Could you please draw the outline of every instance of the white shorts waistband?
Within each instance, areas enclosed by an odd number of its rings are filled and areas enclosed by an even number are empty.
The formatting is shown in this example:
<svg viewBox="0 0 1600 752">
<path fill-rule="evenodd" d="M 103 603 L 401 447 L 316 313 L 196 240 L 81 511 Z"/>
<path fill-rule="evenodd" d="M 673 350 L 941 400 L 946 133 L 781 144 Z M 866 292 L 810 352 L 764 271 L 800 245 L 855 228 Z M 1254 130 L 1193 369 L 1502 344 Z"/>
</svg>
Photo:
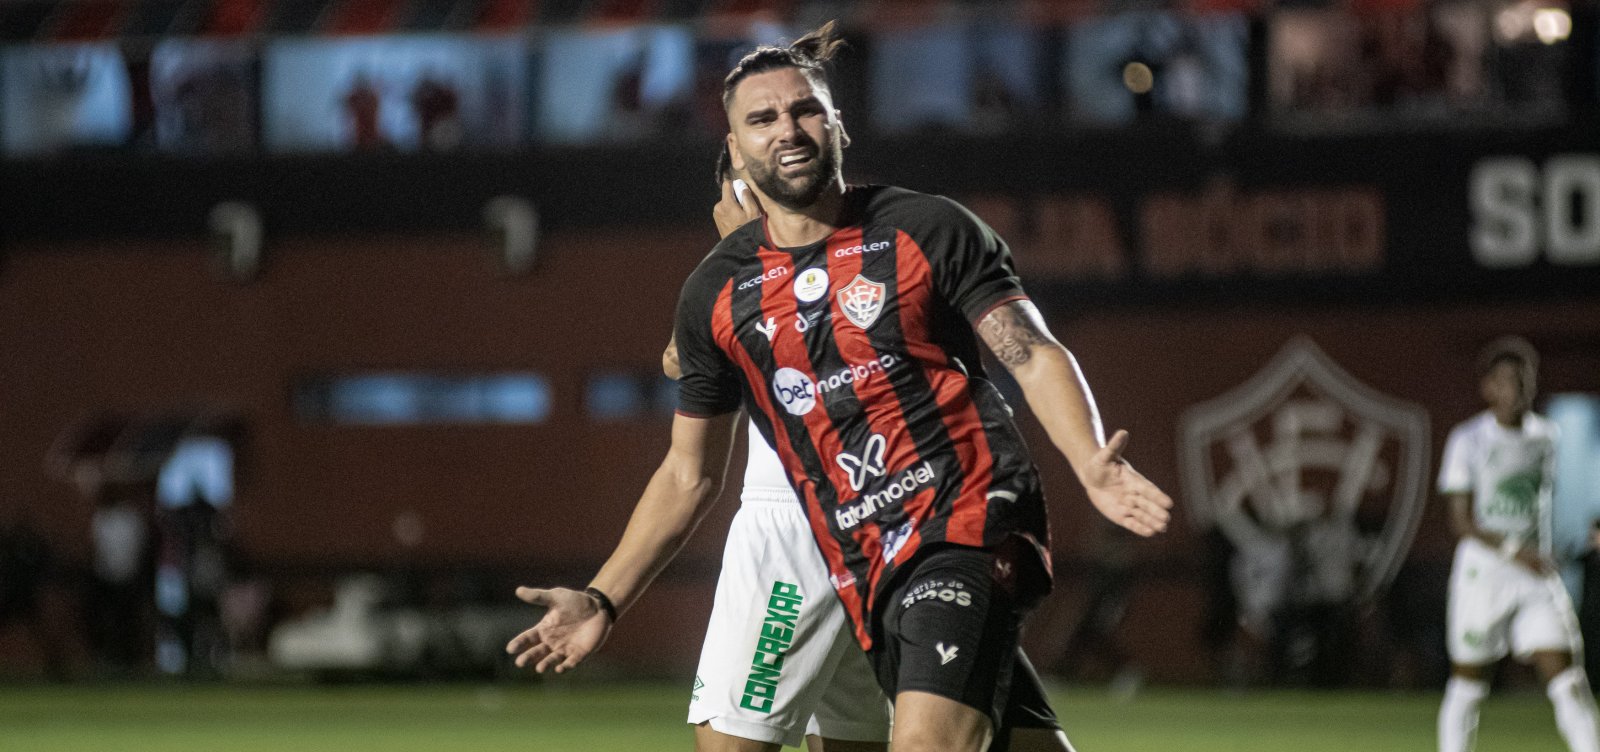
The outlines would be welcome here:
<svg viewBox="0 0 1600 752">
<path fill-rule="evenodd" d="M 799 504 L 796 495 L 789 488 L 755 487 L 746 486 L 740 494 L 741 504 L 750 506 L 761 505 L 794 505 Z"/>
</svg>

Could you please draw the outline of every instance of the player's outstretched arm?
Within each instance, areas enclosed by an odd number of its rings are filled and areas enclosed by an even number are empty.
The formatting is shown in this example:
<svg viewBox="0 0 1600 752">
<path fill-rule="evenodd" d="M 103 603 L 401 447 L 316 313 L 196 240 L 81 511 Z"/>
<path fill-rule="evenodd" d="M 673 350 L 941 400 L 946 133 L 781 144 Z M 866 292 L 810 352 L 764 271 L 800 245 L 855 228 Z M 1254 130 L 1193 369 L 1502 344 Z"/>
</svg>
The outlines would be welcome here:
<svg viewBox="0 0 1600 752">
<path fill-rule="evenodd" d="M 1120 430 L 1107 443 L 1091 392 L 1072 354 L 1049 333 L 1036 307 L 1028 300 L 1016 300 L 998 307 L 979 320 L 976 331 L 1020 385 L 1029 404 L 1057 448 L 1067 458 L 1097 509 L 1111 521 L 1144 537 L 1164 531 L 1170 518 L 1171 498 L 1129 465 L 1121 456 L 1130 435 Z"/>
<path fill-rule="evenodd" d="M 721 491 L 732 443 L 737 412 L 709 419 L 677 415 L 673 423 L 671 448 L 638 502 L 618 545 L 589 586 L 609 597 L 617 612 L 625 612 L 683 545 Z M 519 667 L 533 666 L 540 673 L 553 668 L 559 673 L 576 666 L 603 643 L 612 625 L 598 598 L 582 591 L 565 588 L 540 589 L 521 587 L 516 595 L 527 603 L 546 607 L 546 613 L 537 624 L 513 638 L 506 647 Z"/>
</svg>

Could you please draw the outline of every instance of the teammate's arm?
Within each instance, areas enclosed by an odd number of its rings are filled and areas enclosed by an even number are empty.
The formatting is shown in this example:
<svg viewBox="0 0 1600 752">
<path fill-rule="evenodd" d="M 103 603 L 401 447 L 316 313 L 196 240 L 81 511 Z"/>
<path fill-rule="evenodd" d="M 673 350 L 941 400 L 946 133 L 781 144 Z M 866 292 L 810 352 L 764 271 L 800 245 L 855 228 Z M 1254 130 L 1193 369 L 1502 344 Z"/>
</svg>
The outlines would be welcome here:
<svg viewBox="0 0 1600 752">
<path fill-rule="evenodd" d="M 620 542 L 590 585 L 608 597 L 618 612 L 625 612 L 683 545 L 721 491 L 730 453 L 737 412 L 708 418 L 677 415 L 673 422 L 671 447 L 634 510 Z M 547 607 L 546 615 L 533 627 L 516 636 L 506 647 L 519 667 L 533 666 L 541 673 L 553 667 L 558 673 L 573 667 L 602 645 L 612 625 L 598 599 L 583 592 L 564 588 L 540 589 L 521 587 L 516 594 L 526 602 Z"/>
<path fill-rule="evenodd" d="M 662 371 L 670 379 L 677 381 L 681 376 L 681 370 L 675 336 L 670 339 L 662 355 Z"/>
<path fill-rule="evenodd" d="M 1459 539 L 1473 538 L 1491 548 L 1499 548 L 1504 542 L 1504 535 L 1480 529 L 1476 524 L 1472 511 L 1471 495 L 1466 492 L 1450 492 L 1444 494 L 1448 504 L 1450 528 L 1453 534 Z"/>
<path fill-rule="evenodd" d="M 745 224 L 763 215 L 759 201 L 740 179 L 732 177 L 731 166 L 721 172 L 721 198 L 714 207 L 713 218 L 720 237 L 725 237 Z M 662 372 L 674 381 L 680 378 L 681 370 L 675 336 L 669 342 L 662 355 Z"/>
<path fill-rule="evenodd" d="M 1441 456 L 1438 484 L 1439 492 L 1447 504 L 1448 520 L 1452 534 L 1459 540 L 1474 539 L 1493 550 L 1505 545 L 1505 535 L 1481 529 L 1476 523 L 1473 507 L 1473 488 L 1479 482 L 1470 436 L 1459 428 L 1450 433 Z"/>
<path fill-rule="evenodd" d="M 1096 508 L 1111 521 L 1144 537 L 1165 531 L 1173 502 L 1168 495 L 1130 466 L 1120 455 L 1128 440 L 1128 432 L 1119 430 L 1107 443 L 1093 396 L 1072 354 L 1050 334 L 1036 307 L 1025 298 L 1004 303 L 980 318 L 976 331 L 1020 385 L 1028 403 L 1058 450 L 1067 458 Z"/>
<path fill-rule="evenodd" d="M 720 494 L 739 413 L 731 411 L 710 418 L 679 414 L 674 419 L 671 448 L 637 504 L 622 540 L 589 586 L 608 597 L 618 613 L 625 611 L 678 551 Z M 612 625 L 598 598 L 584 592 L 561 588 L 545 590 L 524 587 L 517 590 L 517 596 L 528 603 L 547 607 L 546 615 L 538 624 L 515 637 L 506 647 L 521 668 L 533 664 L 539 673 L 553 667 L 558 672 L 574 667 L 602 644 Z M 720 236 L 725 236 L 761 215 L 760 203 L 729 174 L 722 174 L 721 198 L 713 213 Z M 676 380 L 684 376 L 676 333 L 662 354 L 663 373 Z"/>
</svg>

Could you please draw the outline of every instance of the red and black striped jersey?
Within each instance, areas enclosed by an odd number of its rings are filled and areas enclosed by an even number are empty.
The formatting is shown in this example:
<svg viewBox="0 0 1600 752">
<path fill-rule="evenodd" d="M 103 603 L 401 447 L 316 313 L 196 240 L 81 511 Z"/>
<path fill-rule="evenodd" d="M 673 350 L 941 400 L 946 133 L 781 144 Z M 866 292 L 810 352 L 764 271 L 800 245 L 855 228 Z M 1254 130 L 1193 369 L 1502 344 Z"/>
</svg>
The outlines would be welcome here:
<svg viewBox="0 0 1600 752">
<path fill-rule="evenodd" d="M 1021 539 L 1048 572 L 1048 527 L 1040 484 L 1008 405 L 984 375 L 973 325 L 996 306 L 1025 297 L 1004 242 L 983 222 L 951 199 L 877 185 L 847 190 L 842 227 L 820 242 L 797 248 L 778 248 L 766 235 L 764 221 L 753 221 L 726 237 L 688 278 L 677 310 L 676 339 L 681 371 L 679 411 L 705 418 L 745 408 L 782 459 L 863 648 L 872 645 L 870 624 L 876 598 L 920 548 L 939 542 L 991 549 Z"/>
</svg>

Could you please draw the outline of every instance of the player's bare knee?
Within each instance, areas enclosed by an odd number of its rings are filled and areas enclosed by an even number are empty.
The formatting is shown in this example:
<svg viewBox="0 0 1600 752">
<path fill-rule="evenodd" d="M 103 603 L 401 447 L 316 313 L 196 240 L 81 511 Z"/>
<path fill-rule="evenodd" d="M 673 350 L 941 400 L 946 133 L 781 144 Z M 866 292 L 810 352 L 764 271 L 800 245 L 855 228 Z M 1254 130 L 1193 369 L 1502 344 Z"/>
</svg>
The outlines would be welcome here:
<svg viewBox="0 0 1600 752">
<path fill-rule="evenodd" d="M 1542 682 L 1547 684 L 1558 675 L 1570 668 L 1573 664 L 1572 654 L 1562 651 L 1537 651 L 1531 656 L 1531 661 Z"/>
<path fill-rule="evenodd" d="M 697 724 L 695 731 L 695 752 L 779 752 L 781 744 L 743 738 L 720 732 L 712 728 L 708 722 Z"/>
<path fill-rule="evenodd" d="M 1452 664 L 1452 675 L 1459 678 L 1472 681 L 1487 681 L 1489 674 L 1489 667 L 1482 665 L 1458 664 Z"/>
<path fill-rule="evenodd" d="M 992 736 L 991 724 L 987 716 L 980 711 L 951 699 L 923 692 L 901 692 L 896 701 L 896 715 L 891 748 L 896 752 L 982 752 L 987 749 Z"/>
<path fill-rule="evenodd" d="M 902 730 L 897 724 L 892 744 L 895 752 L 983 752 L 988 749 L 991 736 L 986 728 L 965 734 L 949 735 L 935 729 L 922 728 Z"/>
</svg>

